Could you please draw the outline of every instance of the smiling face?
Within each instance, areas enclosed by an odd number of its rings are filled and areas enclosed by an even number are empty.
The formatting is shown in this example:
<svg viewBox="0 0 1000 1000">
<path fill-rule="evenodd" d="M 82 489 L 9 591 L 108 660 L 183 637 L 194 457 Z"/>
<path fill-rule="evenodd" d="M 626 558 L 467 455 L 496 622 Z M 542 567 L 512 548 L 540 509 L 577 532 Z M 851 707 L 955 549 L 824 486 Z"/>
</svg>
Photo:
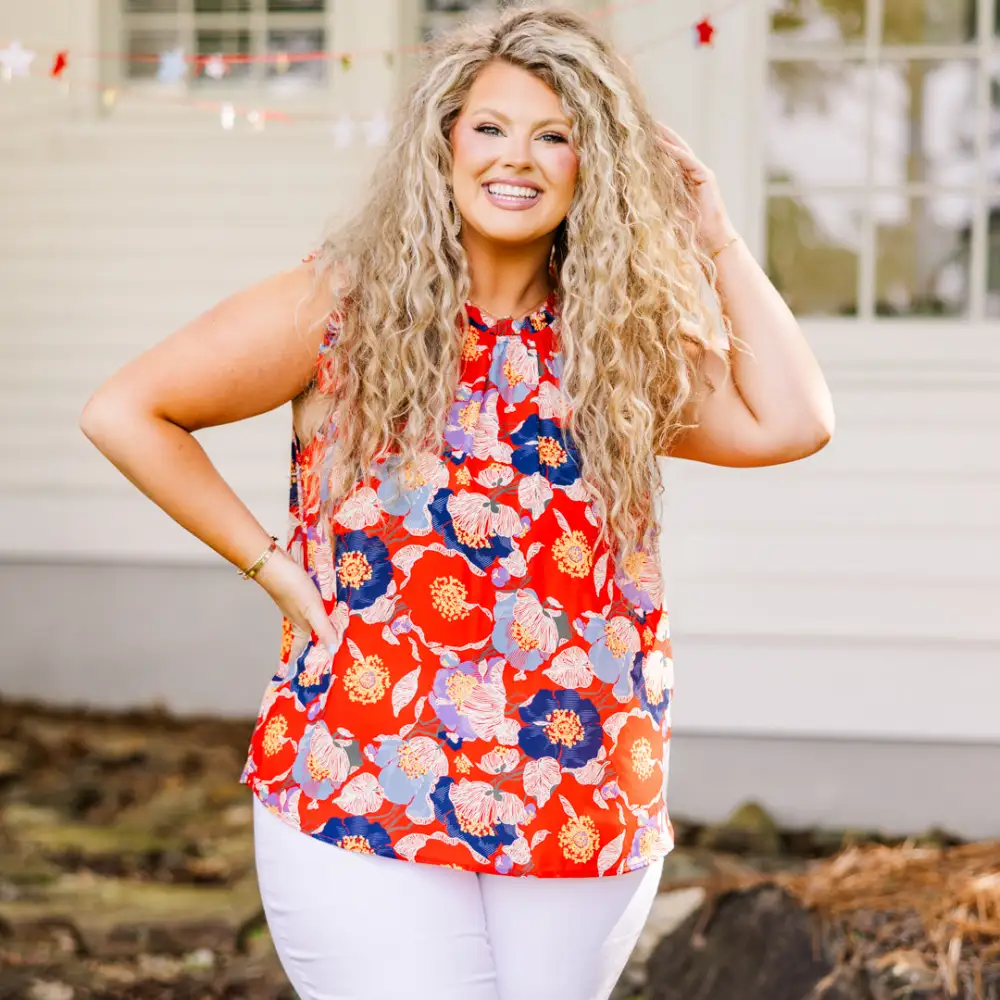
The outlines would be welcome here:
<svg viewBox="0 0 1000 1000">
<path fill-rule="evenodd" d="M 498 60 L 487 65 L 477 77 L 451 133 L 454 197 L 464 225 L 489 241 L 511 245 L 532 243 L 552 233 L 566 216 L 572 202 L 579 160 L 570 140 L 570 125 L 557 94 L 532 73 Z"/>
</svg>

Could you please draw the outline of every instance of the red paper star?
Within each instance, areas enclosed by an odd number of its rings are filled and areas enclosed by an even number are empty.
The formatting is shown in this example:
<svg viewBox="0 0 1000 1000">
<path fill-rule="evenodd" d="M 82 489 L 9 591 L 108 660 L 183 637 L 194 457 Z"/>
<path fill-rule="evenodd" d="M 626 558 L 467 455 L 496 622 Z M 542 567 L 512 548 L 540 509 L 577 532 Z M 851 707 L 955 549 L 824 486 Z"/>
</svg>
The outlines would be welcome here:
<svg viewBox="0 0 1000 1000">
<path fill-rule="evenodd" d="M 713 36 L 716 30 L 712 24 L 710 19 L 707 17 L 693 26 L 696 33 L 696 46 L 701 47 L 711 45 Z"/>
<path fill-rule="evenodd" d="M 61 51 L 56 54 L 50 75 L 54 78 L 59 78 L 67 67 L 68 63 L 68 51 Z"/>
</svg>

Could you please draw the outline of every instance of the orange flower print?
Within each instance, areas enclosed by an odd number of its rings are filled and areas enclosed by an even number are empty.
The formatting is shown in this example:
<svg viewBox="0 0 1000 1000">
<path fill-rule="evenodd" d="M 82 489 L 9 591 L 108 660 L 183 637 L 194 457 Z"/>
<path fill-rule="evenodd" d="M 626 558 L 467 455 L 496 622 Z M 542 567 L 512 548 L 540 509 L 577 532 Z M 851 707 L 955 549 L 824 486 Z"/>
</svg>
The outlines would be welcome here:
<svg viewBox="0 0 1000 1000">
<path fill-rule="evenodd" d="M 618 735 L 615 747 L 610 754 L 613 766 L 619 774 L 623 795 L 631 806 L 649 808 L 653 805 L 661 793 L 663 778 L 662 758 L 663 752 L 663 739 L 649 715 L 629 717 Z"/>
<path fill-rule="evenodd" d="M 458 553 L 447 555 L 428 549 L 423 552 L 413 565 L 408 578 L 400 589 L 403 599 L 413 607 L 419 608 L 422 632 L 428 641 L 459 647 L 481 644 L 490 631 L 490 619 L 485 609 L 470 599 L 472 595 L 462 557 Z"/>
<path fill-rule="evenodd" d="M 304 727 L 305 719 L 301 712 L 296 710 L 294 697 L 276 698 L 269 710 L 256 726 L 251 749 L 256 761 L 256 775 L 260 780 L 269 781 L 280 775 L 286 774 L 294 763 L 298 753 L 298 746 Z"/>
</svg>

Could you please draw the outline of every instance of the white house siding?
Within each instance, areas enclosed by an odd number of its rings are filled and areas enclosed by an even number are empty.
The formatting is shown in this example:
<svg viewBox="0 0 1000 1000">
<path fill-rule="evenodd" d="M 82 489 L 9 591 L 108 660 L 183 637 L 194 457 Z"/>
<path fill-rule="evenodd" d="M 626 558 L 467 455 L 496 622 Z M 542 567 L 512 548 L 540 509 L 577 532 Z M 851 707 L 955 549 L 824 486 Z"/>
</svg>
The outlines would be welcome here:
<svg viewBox="0 0 1000 1000">
<path fill-rule="evenodd" d="M 678 669 L 671 795 L 676 812 L 713 819 L 750 794 L 758 796 L 788 822 L 870 824 L 908 830 L 938 822 L 974 836 L 1000 833 L 1000 728 L 1000 337 L 997 324 L 825 322 L 806 328 L 836 395 L 838 435 L 825 452 L 791 467 L 746 471 L 667 463 L 668 505 L 664 549 Z M 160 700 L 181 712 L 253 713 L 277 651 L 277 615 L 263 597 L 142 498 L 81 438 L 75 419 L 89 392 L 117 366 L 229 292 L 294 262 L 335 214 L 361 196 L 373 153 L 362 145 L 337 151 L 327 125 L 300 123 L 224 132 L 213 113 L 148 107 L 124 98 L 111 116 L 95 114 L 96 69 L 84 62 L 70 95 L 42 76 L 0 87 L 0 582 L 0 690 L 9 695 L 124 705 Z M 738 227 L 761 250 L 760 15 L 752 0 L 719 14 L 716 48 L 695 51 L 685 26 L 702 16 L 701 5 L 687 1 L 622 9 L 613 26 L 624 50 L 664 38 L 635 61 L 657 113 L 680 130 L 717 170 Z M 265 524 L 280 530 L 284 517 L 289 415 L 284 411 L 200 435 L 220 468 Z M 0 0 L 0 39 L 88 52 L 106 48 L 97 0 Z M 335 47 L 401 45 L 411 16 L 391 0 L 337 13 Z M 334 108 L 366 115 L 388 101 L 396 85 L 392 69 L 359 60 L 334 87 Z"/>
</svg>

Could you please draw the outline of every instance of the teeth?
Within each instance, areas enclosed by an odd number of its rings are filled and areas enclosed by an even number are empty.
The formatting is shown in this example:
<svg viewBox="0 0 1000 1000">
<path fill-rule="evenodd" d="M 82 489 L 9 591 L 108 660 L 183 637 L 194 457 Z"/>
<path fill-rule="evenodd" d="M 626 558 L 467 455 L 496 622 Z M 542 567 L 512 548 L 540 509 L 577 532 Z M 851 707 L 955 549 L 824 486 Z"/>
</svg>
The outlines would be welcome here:
<svg viewBox="0 0 1000 1000">
<path fill-rule="evenodd" d="M 536 197 L 538 193 L 536 189 L 518 186 L 502 184 L 490 184 L 488 187 L 489 192 L 494 195 L 508 197 L 515 197 L 529 199 Z"/>
</svg>

